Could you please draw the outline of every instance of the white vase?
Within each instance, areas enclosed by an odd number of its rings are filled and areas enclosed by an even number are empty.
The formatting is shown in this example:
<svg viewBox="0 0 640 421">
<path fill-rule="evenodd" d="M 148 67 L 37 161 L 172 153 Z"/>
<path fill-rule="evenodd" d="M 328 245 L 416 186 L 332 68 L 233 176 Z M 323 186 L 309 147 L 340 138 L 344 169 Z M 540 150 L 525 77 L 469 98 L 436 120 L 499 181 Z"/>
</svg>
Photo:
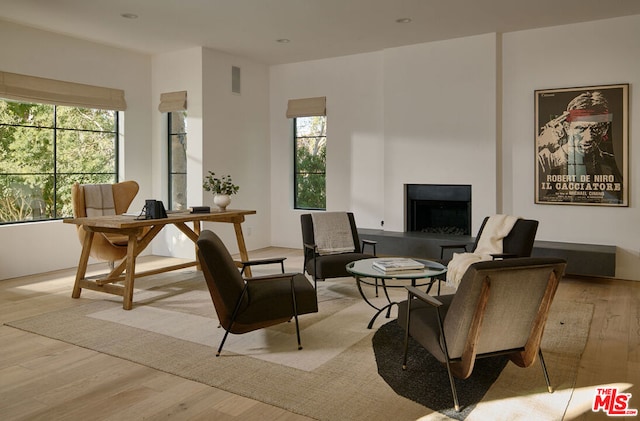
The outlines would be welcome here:
<svg viewBox="0 0 640 421">
<path fill-rule="evenodd" d="M 214 203 L 221 211 L 225 211 L 227 206 L 229 205 L 231 201 L 231 197 L 229 195 L 221 194 L 215 194 L 214 197 Z"/>
</svg>

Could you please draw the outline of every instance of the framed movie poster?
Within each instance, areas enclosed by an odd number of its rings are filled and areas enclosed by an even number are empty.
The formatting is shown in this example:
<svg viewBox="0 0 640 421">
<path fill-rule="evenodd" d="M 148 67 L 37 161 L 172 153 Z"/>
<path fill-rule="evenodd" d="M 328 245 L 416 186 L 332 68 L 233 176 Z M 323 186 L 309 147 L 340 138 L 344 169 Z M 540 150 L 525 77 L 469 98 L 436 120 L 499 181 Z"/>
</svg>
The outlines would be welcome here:
<svg viewBox="0 0 640 421">
<path fill-rule="evenodd" d="M 536 159 L 535 182 L 535 203 L 613 206 L 628 206 L 628 98 L 629 84 L 621 84 L 575 88 L 535 90 Z"/>
</svg>

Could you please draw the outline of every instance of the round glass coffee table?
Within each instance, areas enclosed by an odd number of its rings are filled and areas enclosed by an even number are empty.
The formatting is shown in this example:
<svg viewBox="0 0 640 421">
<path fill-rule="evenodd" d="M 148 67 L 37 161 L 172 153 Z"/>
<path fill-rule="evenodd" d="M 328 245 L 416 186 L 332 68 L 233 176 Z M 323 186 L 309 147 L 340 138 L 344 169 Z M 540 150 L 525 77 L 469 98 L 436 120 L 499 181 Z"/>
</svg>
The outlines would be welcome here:
<svg viewBox="0 0 640 421">
<path fill-rule="evenodd" d="M 447 273 L 447 267 L 435 261 L 419 259 L 411 259 L 424 265 L 424 269 L 386 272 L 376 268 L 373 264 L 379 260 L 384 260 L 379 258 L 373 258 L 355 261 L 346 265 L 346 269 L 351 275 L 355 277 L 357 286 L 360 293 L 366 303 L 377 311 L 368 324 L 368 328 L 371 329 L 376 319 L 383 311 L 387 310 L 386 318 L 390 317 L 391 306 L 398 303 L 391 300 L 388 294 L 387 288 L 394 288 L 407 286 L 409 285 L 414 287 L 427 286 L 427 293 L 436 281 L 435 277 Z M 373 285 L 376 287 L 376 297 L 379 279 L 387 301 L 387 304 L 382 307 L 375 306 L 367 297 L 362 288 L 362 284 Z M 397 282 L 393 285 L 387 285 L 386 280 L 392 279 L 402 282 Z M 374 278 L 373 282 L 367 280 L 362 278 Z"/>
</svg>

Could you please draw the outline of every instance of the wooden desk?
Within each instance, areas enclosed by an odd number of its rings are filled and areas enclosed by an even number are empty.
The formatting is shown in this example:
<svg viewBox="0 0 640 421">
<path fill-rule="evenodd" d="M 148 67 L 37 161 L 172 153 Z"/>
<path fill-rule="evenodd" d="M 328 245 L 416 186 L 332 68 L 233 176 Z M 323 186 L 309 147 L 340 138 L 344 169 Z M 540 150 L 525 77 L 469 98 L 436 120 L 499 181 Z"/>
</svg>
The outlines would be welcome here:
<svg viewBox="0 0 640 421">
<path fill-rule="evenodd" d="M 132 309 L 134 278 L 180 269 L 191 266 L 198 266 L 197 253 L 195 261 L 138 273 L 135 273 L 135 262 L 137 257 L 166 225 L 173 224 L 191 240 L 196 243 L 201 230 L 201 222 L 216 222 L 233 223 L 237 240 L 240 256 L 243 261 L 249 260 L 241 225 L 246 215 L 255 214 L 255 210 L 229 210 L 227 211 L 214 211 L 210 213 L 170 213 L 167 218 L 157 219 L 138 219 L 134 216 L 121 215 L 64 219 L 64 223 L 68 223 L 83 226 L 87 233 L 84 240 L 72 295 L 73 298 L 79 298 L 82 288 L 123 296 L 123 309 L 128 310 Z M 119 265 L 115 267 L 106 277 L 98 279 L 89 279 L 85 278 L 93 237 L 96 232 L 101 233 L 115 233 L 128 236 L 127 255 Z M 193 221 L 193 229 L 186 225 Z M 247 268 L 247 276 L 251 276 L 250 268 Z M 123 285 L 113 285 L 121 281 L 125 281 Z"/>
</svg>

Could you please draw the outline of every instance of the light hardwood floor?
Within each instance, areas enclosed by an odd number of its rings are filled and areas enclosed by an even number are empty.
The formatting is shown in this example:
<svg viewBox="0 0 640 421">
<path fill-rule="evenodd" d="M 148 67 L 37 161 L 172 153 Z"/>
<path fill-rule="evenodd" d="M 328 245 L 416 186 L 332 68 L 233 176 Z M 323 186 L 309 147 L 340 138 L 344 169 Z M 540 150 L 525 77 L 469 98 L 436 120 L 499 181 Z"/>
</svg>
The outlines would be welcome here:
<svg viewBox="0 0 640 421">
<path fill-rule="evenodd" d="M 310 419 L 266 404 L 104 354 L 1 325 L 0 333 L 0 418 L 4 420 L 76 420 L 97 419 L 104 420 L 163 419 L 268 420 L 297 421 Z M 577 377 L 576 390 L 565 419 L 593 420 L 607 418 L 604 414 L 591 412 L 590 407 L 596 387 L 609 384 L 632 384 L 625 392 L 633 394 L 629 406 L 640 410 L 640 282 L 570 277 L 561 282 L 556 298 L 593 303 L 595 310 L 590 332 Z M 79 300 L 70 298 L 75 269 L 0 281 L 0 320 L 4 323 L 104 298 L 105 294 L 84 290 Z M 269 248 L 250 253 L 252 258 L 286 256 L 286 271 L 300 271 L 302 264 L 300 250 Z M 145 257 L 141 260 L 140 269 L 153 267 L 164 262 L 164 258 Z M 98 265 L 91 268 L 102 272 L 105 267 Z"/>
</svg>

